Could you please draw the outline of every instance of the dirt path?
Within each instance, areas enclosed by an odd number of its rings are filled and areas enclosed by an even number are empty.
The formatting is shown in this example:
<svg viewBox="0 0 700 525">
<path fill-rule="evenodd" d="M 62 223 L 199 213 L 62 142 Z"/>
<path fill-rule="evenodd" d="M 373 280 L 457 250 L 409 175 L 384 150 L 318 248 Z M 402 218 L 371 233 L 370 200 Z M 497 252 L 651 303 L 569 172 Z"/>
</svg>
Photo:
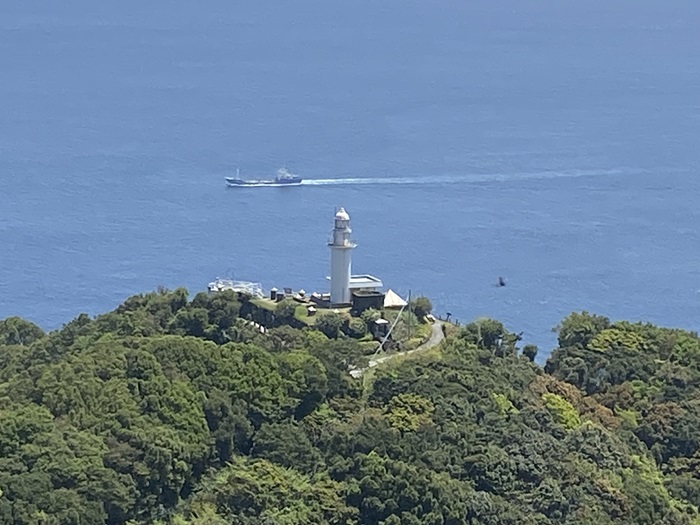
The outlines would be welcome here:
<svg viewBox="0 0 700 525">
<path fill-rule="evenodd" d="M 357 378 L 361 376 L 367 369 L 372 368 L 399 356 L 403 356 L 427 350 L 436 346 L 442 342 L 444 338 L 442 327 L 442 322 L 437 320 L 432 324 L 430 338 L 424 343 L 413 350 L 401 352 L 380 357 L 370 360 L 367 367 L 362 369 L 356 369 L 349 371 L 352 376 Z"/>
</svg>

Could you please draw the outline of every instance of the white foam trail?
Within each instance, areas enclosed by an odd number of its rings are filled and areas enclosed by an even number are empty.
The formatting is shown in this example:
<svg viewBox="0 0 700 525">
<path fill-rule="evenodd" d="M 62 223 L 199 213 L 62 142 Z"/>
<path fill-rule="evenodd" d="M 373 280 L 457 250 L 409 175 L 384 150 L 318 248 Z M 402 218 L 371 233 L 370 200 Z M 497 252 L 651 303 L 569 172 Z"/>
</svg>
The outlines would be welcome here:
<svg viewBox="0 0 700 525">
<path fill-rule="evenodd" d="M 303 180 L 302 185 L 314 186 L 333 185 L 409 185 L 474 183 L 489 182 L 502 182 L 522 180 L 568 178 L 599 176 L 610 176 L 634 173 L 641 173 L 646 170 L 636 169 L 632 170 L 624 169 L 609 169 L 605 170 L 582 170 L 560 171 L 548 171 L 524 173 L 500 174 L 474 174 L 434 175 L 422 177 L 382 177 L 358 178 L 310 179 Z"/>
</svg>

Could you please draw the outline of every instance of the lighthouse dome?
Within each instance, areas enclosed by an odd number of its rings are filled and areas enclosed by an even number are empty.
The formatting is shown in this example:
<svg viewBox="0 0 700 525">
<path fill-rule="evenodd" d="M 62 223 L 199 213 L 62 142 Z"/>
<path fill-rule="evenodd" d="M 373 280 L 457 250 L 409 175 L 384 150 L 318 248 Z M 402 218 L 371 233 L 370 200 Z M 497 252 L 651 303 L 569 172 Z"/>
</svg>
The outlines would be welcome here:
<svg viewBox="0 0 700 525">
<path fill-rule="evenodd" d="M 345 210 L 345 209 L 341 207 L 338 211 L 335 216 L 336 219 L 339 220 L 349 221 L 350 219 L 349 215 L 348 214 Z"/>
</svg>

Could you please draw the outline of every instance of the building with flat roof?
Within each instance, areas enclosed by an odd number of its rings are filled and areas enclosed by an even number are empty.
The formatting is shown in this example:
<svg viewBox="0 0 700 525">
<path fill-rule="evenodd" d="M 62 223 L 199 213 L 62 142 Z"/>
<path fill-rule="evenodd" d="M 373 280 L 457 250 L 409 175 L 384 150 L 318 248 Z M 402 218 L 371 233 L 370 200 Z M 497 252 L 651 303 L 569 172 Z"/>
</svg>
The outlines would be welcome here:
<svg viewBox="0 0 700 525">
<path fill-rule="evenodd" d="M 362 275 L 351 275 L 349 282 L 349 288 L 351 291 L 360 290 L 366 291 L 367 290 L 375 290 L 383 287 L 382 281 L 378 278 L 368 274 Z"/>
</svg>

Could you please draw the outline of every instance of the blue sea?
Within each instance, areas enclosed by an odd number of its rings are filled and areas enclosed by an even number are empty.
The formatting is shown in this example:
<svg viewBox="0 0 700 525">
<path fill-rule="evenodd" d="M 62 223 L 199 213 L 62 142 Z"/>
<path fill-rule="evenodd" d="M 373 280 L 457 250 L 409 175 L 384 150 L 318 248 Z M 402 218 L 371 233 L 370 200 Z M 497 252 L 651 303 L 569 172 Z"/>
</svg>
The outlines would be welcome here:
<svg viewBox="0 0 700 525">
<path fill-rule="evenodd" d="M 53 330 L 83 311 L 93 315 L 114 308 L 128 296 L 162 286 L 200 292 L 216 277 L 230 276 L 271 286 L 326 291 L 329 262 L 328 239 L 335 207 L 344 206 L 351 215 L 355 241 L 353 272 L 375 274 L 398 293 L 430 296 L 437 312 L 466 322 L 484 316 L 497 318 L 547 355 L 556 342 L 551 329 L 571 311 L 584 309 L 619 319 L 640 320 L 697 330 L 700 317 L 700 7 L 698 0 L 595 0 L 568 2 L 550 0 L 396 1 L 197 2 L 68 0 L 60 2 L 2 0 L 0 12 L 0 318 L 17 314 Z M 283 165 L 309 181 L 306 185 L 286 188 L 226 188 L 224 178 L 240 167 L 242 177 L 271 177 Z M 494 286 L 501 275 L 508 286 Z"/>
</svg>

